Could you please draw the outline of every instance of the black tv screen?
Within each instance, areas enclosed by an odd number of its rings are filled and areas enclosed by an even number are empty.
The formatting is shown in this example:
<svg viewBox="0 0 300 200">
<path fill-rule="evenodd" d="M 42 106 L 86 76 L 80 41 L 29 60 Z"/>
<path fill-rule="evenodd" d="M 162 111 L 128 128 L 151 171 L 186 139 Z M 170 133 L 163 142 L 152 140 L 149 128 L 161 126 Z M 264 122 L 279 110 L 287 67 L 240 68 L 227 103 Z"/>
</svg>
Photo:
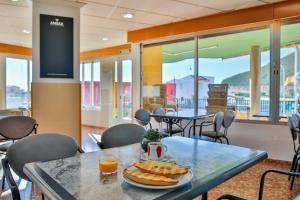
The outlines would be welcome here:
<svg viewBox="0 0 300 200">
<path fill-rule="evenodd" d="M 73 43 L 73 18 L 56 16 L 47 15 L 41 14 L 40 17 L 40 78 L 73 78 Z"/>
</svg>

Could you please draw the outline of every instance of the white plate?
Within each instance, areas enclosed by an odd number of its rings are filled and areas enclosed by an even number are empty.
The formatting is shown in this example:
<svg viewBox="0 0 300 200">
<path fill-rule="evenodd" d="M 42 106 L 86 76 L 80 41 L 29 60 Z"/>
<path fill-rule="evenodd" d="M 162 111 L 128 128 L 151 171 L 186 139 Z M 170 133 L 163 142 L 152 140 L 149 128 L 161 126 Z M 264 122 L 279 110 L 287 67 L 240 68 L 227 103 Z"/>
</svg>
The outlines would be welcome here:
<svg viewBox="0 0 300 200">
<path fill-rule="evenodd" d="M 125 182 L 129 184 L 140 188 L 151 189 L 172 189 L 183 186 L 191 181 L 193 177 L 193 174 L 191 170 L 189 169 L 187 174 L 181 176 L 176 179 L 179 181 L 176 185 L 166 186 L 157 186 L 147 185 L 139 183 L 136 182 L 131 180 L 126 177 L 123 176 Z M 131 167 L 127 168 L 129 169 L 133 168 Z"/>
</svg>

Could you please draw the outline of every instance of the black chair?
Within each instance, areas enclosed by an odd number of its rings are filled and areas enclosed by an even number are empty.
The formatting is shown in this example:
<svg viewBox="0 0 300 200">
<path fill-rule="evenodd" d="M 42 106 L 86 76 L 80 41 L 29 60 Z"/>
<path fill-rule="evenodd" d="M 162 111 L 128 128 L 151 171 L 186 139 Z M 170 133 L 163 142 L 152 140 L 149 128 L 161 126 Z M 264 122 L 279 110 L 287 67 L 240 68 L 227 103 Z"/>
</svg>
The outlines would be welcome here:
<svg viewBox="0 0 300 200">
<path fill-rule="evenodd" d="M 299 134 L 299 125 L 300 119 L 299 121 L 299 116 L 295 114 L 292 114 L 294 115 L 288 117 L 288 124 L 291 134 L 293 142 L 294 154 L 290 171 L 293 172 L 299 171 L 298 163 L 299 159 L 300 151 L 299 139 L 300 141 Z M 294 181 L 295 181 L 295 177 L 293 177 L 291 181 L 290 188 L 291 189 L 293 189 Z M 289 177 L 289 181 L 291 178 L 292 177 Z"/>
<path fill-rule="evenodd" d="M 15 140 L 18 140 L 26 137 L 33 133 L 36 134 L 38 125 L 35 119 L 31 117 L 27 116 L 5 116 L 7 117 L 0 118 L 0 134 L 6 141 L 0 143 L 0 150 L 1 154 L 5 154 L 10 146 L 14 143 Z M 2 183 L 2 190 L 4 189 L 5 183 L 5 177 L 3 174 Z"/>
<path fill-rule="evenodd" d="M 266 175 L 270 173 L 274 173 L 278 174 L 285 175 L 293 177 L 299 177 L 300 175 L 300 173 L 290 172 L 282 170 L 278 170 L 273 169 L 265 171 L 261 177 L 260 181 L 260 185 L 258 197 L 258 200 L 262 200 L 263 198 L 263 196 L 265 180 Z M 216 200 L 246 200 L 246 199 L 239 197 L 231 195 L 224 195 L 220 197 Z M 299 194 L 294 200 L 299 200 L 300 198 Z"/>
<path fill-rule="evenodd" d="M 146 131 L 143 127 L 136 124 L 119 124 L 108 129 L 102 134 L 101 139 L 101 143 L 99 143 L 100 148 L 104 149 L 122 146 L 142 142 L 143 138 L 146 133 Z"/>
<path fill-rule="evenodd" d="M 140 125 L 145 127 L 146 128 L 148 124 L 150 127 L 151 130 L 152 128 L 152 126 L 150 120 L 151 120 L 150 116 L 150 112 L 148 110 L 144 109 L 140 109 L 135 112 L 135 116 L 134 116 L 136 120 Z"/>
<path fill-rule="evenodd" d="M 221 131 L 223 124 L 224 117 L 224 113 L 223 112 L 219 112 L 217 113 L 216 113 L 213 119 L 213 121 L 202 121 L 200 125 L 196 125 L 196 127 L 199 127 L 199 139 L 203 138 L 207 138 L 207 137 L 212 138 L 215 143 L 218 140 L 221 144 L 222 142 L 221 138 L 225 136 L 224 132 Z M 213 126 L 213 130 L 209 131 L 203 131 L 203 127 L 205 127 L 206 126 Z M 189 135 L 193 127 L 191 126 L 189 130 Z M 204 135 L 205 137 L 203 137 Z"/>
<path fill-rule="evenodd" d="M 13 200 L 20 200 L 20 195 L 18 187 L 11 173 L 11 169 L 21 178 L 30 181 L 26 175 L 23 171 L 24 165 L 28 163 L 40 161 L 47 161 L 65 158 L 73 156 L 78 152 L 83 153 L 83 151 L 78 145 L 76 141 L 71 137 L 65 135 L 49 133 L 47 134 L 41 134 L 28 137 L 18 141 L 13 144 L 8 150 L 5 158 L 2 159 L 2 163 L 5 176 L 9 187 L 12 193 Z"/>
</svg>

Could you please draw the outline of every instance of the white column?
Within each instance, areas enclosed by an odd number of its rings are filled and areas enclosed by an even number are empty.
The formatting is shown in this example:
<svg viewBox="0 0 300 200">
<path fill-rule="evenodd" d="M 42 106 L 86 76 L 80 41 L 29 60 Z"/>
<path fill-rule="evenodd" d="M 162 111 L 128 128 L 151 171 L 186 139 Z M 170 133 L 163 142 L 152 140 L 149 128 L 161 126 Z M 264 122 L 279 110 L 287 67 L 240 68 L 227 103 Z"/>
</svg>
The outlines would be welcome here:
<svg viewBox="0 0 300 200">
<path fill-rule="evenodd" d="M 72 136 L 79 142 L 81 142 L 81 107 L 80 84 L 79 78 L 80 60 L 80 8 L 85 4 L 81 3 L 53 0 L 49 1 L 45 0 L 33 0 L 33 36 L 32 40 L 33 54 L 32 56 L 33 60 L 33 72 L 32 95 L 32 114 L 39 124 L 38 131 L 39 133 L 52 132 L 57 132 Z M 73 18 L 73 74 L 74 74 L 73 78 L 40 78 L 40 16 L 41 14 Z"/>
<path fill-rule="evenodd" d="M 260 96 L 261 90 L 260 86 L 261 86 L 260 82 L 261 66 L 261 56 L 260 47 L 258 46 L 253 46 L 251 47 L 250 56 L 250 98 L 251 96 L 250 119 L 254 113 L 255 114 L 256 114 L 260 112 Z"/>
</svg>

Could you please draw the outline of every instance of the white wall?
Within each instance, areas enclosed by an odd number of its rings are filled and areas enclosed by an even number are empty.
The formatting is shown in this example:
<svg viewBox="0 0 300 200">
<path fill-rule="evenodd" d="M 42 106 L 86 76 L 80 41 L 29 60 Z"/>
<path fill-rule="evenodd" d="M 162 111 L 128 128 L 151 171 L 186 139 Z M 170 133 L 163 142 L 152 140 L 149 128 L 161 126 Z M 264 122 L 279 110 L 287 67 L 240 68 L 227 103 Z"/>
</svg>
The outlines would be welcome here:
<svg viewBox="0 0 300 200">
<path fill-rule="evenodd" d="M 252 124 L 254 123 L 234 123 L 229 131 L 228 136 L 230 138 L 230 142 L 233 144 L 246 147 L 264 150 L 268 152 L 269 158 L 281 160 L 291 161 L 293 156 L 293 148 L 291 135 L 288 126 L 282 125 Z"/>
</svg>

